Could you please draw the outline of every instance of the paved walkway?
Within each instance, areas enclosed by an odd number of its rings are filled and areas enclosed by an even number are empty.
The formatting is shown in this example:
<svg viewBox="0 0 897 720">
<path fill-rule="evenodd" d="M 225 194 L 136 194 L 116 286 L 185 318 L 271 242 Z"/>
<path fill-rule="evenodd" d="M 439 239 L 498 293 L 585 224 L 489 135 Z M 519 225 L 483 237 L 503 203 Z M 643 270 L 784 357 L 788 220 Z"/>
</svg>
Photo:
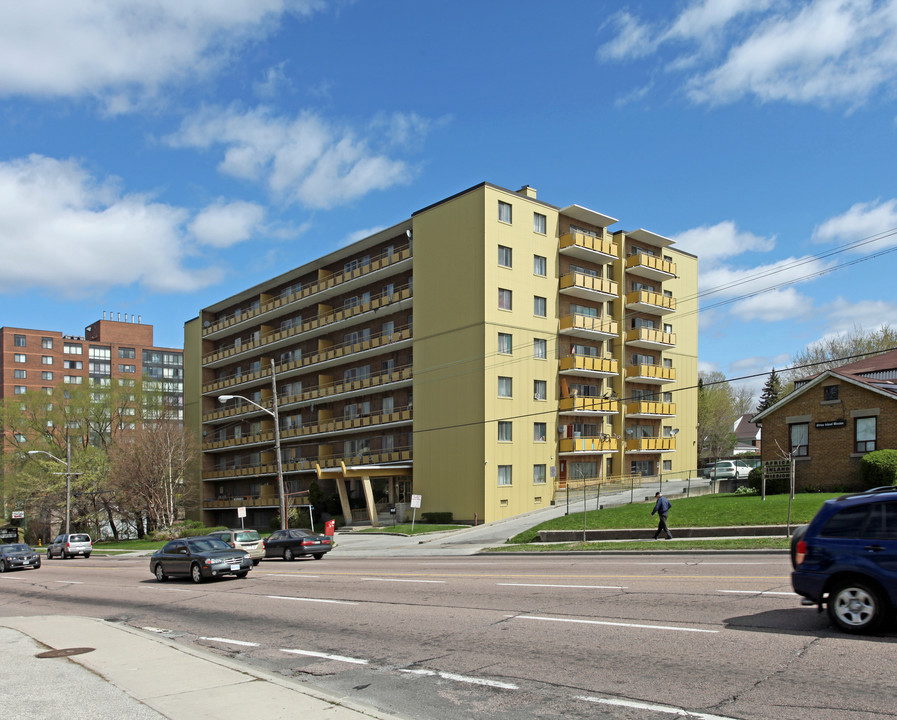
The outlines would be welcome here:
<svg viewBox="0 0 897 720">
<path fill-rule="evenodd" d="M 40 616 L 0 618 L 0 646 L 3 658 L 3 681 L 0 693 L 4 713 L 19 720 L 44 720 L 55 717 L 67 720 L 201 720 L 220 720 L 256 718 L 267 720 L 318 718 L 325 720 L 354 720 L 398 718 L 281 677 L 276 676 L 194 647 L 181 645 L 152 633 L 101 620 L 81 617 Z M 53 650 L 68 650 L 89 648 L 88 652 L 59 657 L 39 658 L 38 654 Z"/>
</svg>

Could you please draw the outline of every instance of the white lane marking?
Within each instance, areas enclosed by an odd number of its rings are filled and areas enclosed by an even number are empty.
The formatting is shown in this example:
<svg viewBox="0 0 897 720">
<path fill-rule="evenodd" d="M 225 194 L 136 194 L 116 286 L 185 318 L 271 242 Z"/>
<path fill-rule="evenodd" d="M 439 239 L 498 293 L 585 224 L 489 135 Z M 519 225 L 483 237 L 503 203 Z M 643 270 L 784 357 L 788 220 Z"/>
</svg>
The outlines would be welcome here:
<svg viewBox="0 0 897 720">
<path fill-rule="evenodd" d="M 306 575 L 302 575 L 294 573 L 268 572 L 259 572 L 259 574 L 263 574 L 273 576 L 279 576 L 290 577 L 300 579 L 318 579 L 319 576 Z"/>
<path fill-rule="evenodd" d="M 305 598 L 286 596 L 266 596 L 270 599 L 276 599 L 291 600 L 309 602 L 313 602 L 334 604 L 357 605 L 357 602 L 325 599 L 309 598 Z"/>
<path fill-rule="evenodd" d="M 600 589 L 607 589 L 620 590 L 627 588 L 624 586 L 597 586 L 575 585 L 553 584 L 516 583 L 496 583 L 496 585 L 501 586 L 528 587 L 564 588 Z"/>
<path fill-rule="evenodd" d="M 8 580 L 15 580 L 20 581 L 24 579 L 25 578 L 16 577 L 12 577 L 8 575 L 4 574 L 1 579 Z"/>
<path fill-rule="evenodd" d="M 719 630 L 713 630 L 656 625 L 603 621 L 578 619 L 556 618 L 541 616 L 525 616 L 507 615 L 505 616 L 513 619 L 536 620 L 555 622 L 562 622 L 578 624 L 587 624 L 635 628 L 688 632 L 718 634 Z"/>
<path fill-rule="evenodd" d="M 56 583 L 69 584 L 84 584 L 83 582 L 79 581 L 61 581 L 57 580 Z"/>
<path fill-rule="evenodd" d="M 311 651 L 308 651 L 296 649 L 281 649 L 281 652 L 320 658 L 348 663 L 365 665 L 369 663 L 369 661 L 364 659 L 354 658 Z"/>
<path fill-rule="evenodd" d="M 189 593 L 194 592 L 194 590 L 188 589 L 165 587 L 161 587 L 152 585 L 141 585 L 140 588 L 143 589 L 148 589 L 156 591 L 174 592 L 178 592 Z"/>
<path fill-rule="evenodd" d="M 429 670 L 416 670 L 400 669 L 399 672 L 429 677 L 433 676 L 437 676 L 443 679 L 503 689 L 514 690 L 519 690 L 518 686 L 514 684 L 480 678 L 459 675 L 452 673 L 431 671 Z"/>
<path fill-rule="evenodd" d="M 575 696 L 575 699 L 596 703 L 636 709 L 646 710 L 700 720 L 735 720 L 729 717 L 699 712 L 689 711 L 677 707 L 617 699 L 591 697 L 587 696 Z"/>
<path fill-rule="evenodd" d="M 793 592 L 776 591 L 730 590 L 719 590 L 716 592 L 734 594 L 766 595 L 774 595 L 781 596 L 798 597 L 798 594 Z"/>
<path fill-rule="evenodd" d="M 236 645 L 240 646 L 255 647 L 259 647 L 259 644 L 254 642 L 242 641 L 232 639 L 216 637 L 200 637 L 199 639 L 208 641 L 219 642 L 223 643 Z"/>
<path fill-rule="evenodd" d="M 391 582 L 414 583 L 444 584 L 447 581 L 433 580 L 403 579 L 367 577 L 364 577 L 360 580 L 369 581 Z"/>
<path fill-rule="evenodd" d="M 140 629 L 150 632 L 160 634 L 166 634 L 171 632 L 170 630 L 166 629 L 149 626 L 144 626 Z"/>
</svg>

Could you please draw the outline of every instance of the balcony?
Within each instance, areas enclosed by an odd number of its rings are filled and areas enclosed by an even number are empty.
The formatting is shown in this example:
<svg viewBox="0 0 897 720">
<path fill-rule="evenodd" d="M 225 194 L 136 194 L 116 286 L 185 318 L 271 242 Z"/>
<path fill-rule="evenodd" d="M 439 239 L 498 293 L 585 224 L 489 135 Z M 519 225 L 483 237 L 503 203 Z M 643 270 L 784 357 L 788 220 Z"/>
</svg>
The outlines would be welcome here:
<svg viewBox="0 0 897 720">
<path fill-rule="evenodd" d="M 573 232 L 560 237 L 559 249 L 560 253 L 577 259 L 600 264 L 610 262 L 619 258 L 619 245 L 607 239 L 590 236 Z"/>
<path fill-rule="evenodd" d="M 675 404 L 671 403 L 647 401 L 641 401 L 637 402 L 631 402 L 626 404 L 626 414 L 627 418 L 646 418 L 669 417 L 675 416 L 676 413 Z"/>
<path fill-rule="evenodd" d="M 575 415 L 610 415 L 619 413 L 619 401 L 595 397 L 573 397 L 569 398 L 562 398 L 559 403 L 559 412 L 562 414 Z"/>
<path fill-rule="evenodd" d="M 673 437 L 644 437 L 640 438 L 629 438 L 626 440 L 625 453 L 649 453 L 668 452 L 676 450 L 676 439 Z"/>
<path fill-rule="evenodd" d="M 614 376 L 618 374 L 618 363 L 616 359 L 606 359 L 581 355 L 577 356 L 570 356 L 561 358 L 559 362 L 559 373 L 563 375 L 584 375 L 604 377 L 609 376 Z"/>
<path fill-rule="evenodd" d="M 676 308 L 676 302 L 673 298 L 660 293 L 643 290 L 627 293 L 625 297 L 625 305 L 626 309 L 632 311 L 658 315 L 665 315 L 675 312 Z"/>
<path fill-rule="evenodd" d="M 603 318 L 574 314 L 560 318 L 559 330 L 561 334 L 595 340 L 615 339 L 618 335 L 618 325 L 615 321 Z"/>
<path fill-rule="evenodd" d="M 647 278 L 651 280 L 661 282 L 665 280 L 671 279 L 676 276 L 676 264 L 644 253 L 637 253 L 628 257 L 626 261 L 626 269 L 627 273 Z"/>
<path fill-rule="evenodd" d="M 619 442 L 616 438 L 592 437 L 582 437 L 580 438 L 565 438 L 560 440 L 558 452 L 561 454 L 606 454 L 616 452 L 619 448 Z"/>
<path fill-rule="evenodd" d="M 628 330 L 625 337 L 625 341 L 627 345 L 641 348 L 662 350 L 674 347 L 676 343 L 676 337 L 674 333 L 667 333 L 651 328 L 642 327 Z"/>
<path fill-rule="evenodd" d="M 640 364 L 632 366 L 626 368 L 625 373 L 626 380 L 632 382 L 638 382 L 652 384 L 662 384 L 674 382 L 676 379 L 676 372 L 674 368 L 648 364 Z"/>
<path fill-rule="evenodd" d="M 411 248 L 407 246 L 392 252 L 385 253 L 374 259 L 368 264 L 359 266 L 348 272 L 335 273 L 305 287 L 301 291 L 287 296 L 270 299 L 263 303 L 255 310 L 228 317 L 204 327 L 202 331 L 203 338 L 210 339 L 233 333 L 238 326 L 247 325 L 253 320 L 255 324 L 290 312 L 293 308 L 304 306 L 303 301 L 316 296 L 315 301 L 346 291 L 354 284 L 366 284 L 372 281 L 376 275 L 388 269 L 390 274 L 397 272 L 406 265 L 410 266 Z"/>
<path fill-rule="evenodd" d="M 412 460 L 412 448 L 401 448 L 387 451 L 369 453 L 359 456 L 346 456 L 341 454 L 323 455 L 282 462 L 284 474 L 305 471 L 315 471 L 317 466 L 324 468 L 339 468 L 342 463 L 355 466 L 374 465 L 381 465 L 391 463 L 406 463 Z M 203 481 L 217 481 L 241 478 L 258 477 L 270 475 L 276 477 L 276 466 L 273 462 L 261 465 L 227 469 L 209 469 L 202 472 Z"/>
<path fill-rule="evenodd" d="M 577 272 L 572 272 L 561 276 L 559 288 L 562 294 L 585 300 L 600 302 L 616 298 L 618 293 L 618 284 L 610 280 Z"/>
</svg>

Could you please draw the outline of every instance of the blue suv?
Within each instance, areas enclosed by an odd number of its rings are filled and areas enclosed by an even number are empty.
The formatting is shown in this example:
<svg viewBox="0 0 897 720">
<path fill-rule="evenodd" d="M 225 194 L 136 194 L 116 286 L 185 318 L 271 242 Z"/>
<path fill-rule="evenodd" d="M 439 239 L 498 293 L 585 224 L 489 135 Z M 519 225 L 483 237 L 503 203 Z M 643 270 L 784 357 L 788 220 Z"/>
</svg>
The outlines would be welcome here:
<svg viewBox="0 0 897 720">
<path fill-rule="evenodd" d="M 853 633 L 872 633 L 897 609 L 897 485 L 842 496 L 825 502 L 810 524 L 797 529 L 792 538 L 792 583 L 794 591 L 805 598 L 804 604 L 817 605 L 821 611 L 824 602 L 832 622 L 842 630 Z"/>
</svg>

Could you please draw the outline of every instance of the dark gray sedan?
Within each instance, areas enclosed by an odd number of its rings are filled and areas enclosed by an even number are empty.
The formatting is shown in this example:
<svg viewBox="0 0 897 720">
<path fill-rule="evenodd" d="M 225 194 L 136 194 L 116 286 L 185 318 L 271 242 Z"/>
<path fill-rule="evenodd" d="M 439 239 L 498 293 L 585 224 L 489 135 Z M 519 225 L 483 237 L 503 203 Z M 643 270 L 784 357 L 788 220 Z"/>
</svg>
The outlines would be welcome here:
<svg viewBox="0 0 897 720">
<path fill-rule="evenodd" d="M 189 576 L 196 584 L 206 579 L 228 575 L 234 575 L 239 578 L 245 578 L 253 565 L 251 557 L 246 551 L 231 547 L 219 538 L 206 536 L 172 540 L 150 557 L 149 569 L 160 583 L 173 576 Z"/>
<path fill-rule="evenodd" d="M 20 543 L 8 544 L 0 545 L 0 572 L 10 571 L 14 569 L 19 569 L 32 568 L 36 569 L 41 567 L 41 559 L 37 552 L 28 545 Z"/>
<path fill-rule="evenodd" d="M 304 529 L 277 530 L 264 540 L 266 558 L 281 557 L 285 560 L 290 561 L 299 556 L 312 556 L 316 560 L 321 559 L 325 553 L 332 549 L 332 541 L 330 536 L 316 534 Z"/>
</svg>

